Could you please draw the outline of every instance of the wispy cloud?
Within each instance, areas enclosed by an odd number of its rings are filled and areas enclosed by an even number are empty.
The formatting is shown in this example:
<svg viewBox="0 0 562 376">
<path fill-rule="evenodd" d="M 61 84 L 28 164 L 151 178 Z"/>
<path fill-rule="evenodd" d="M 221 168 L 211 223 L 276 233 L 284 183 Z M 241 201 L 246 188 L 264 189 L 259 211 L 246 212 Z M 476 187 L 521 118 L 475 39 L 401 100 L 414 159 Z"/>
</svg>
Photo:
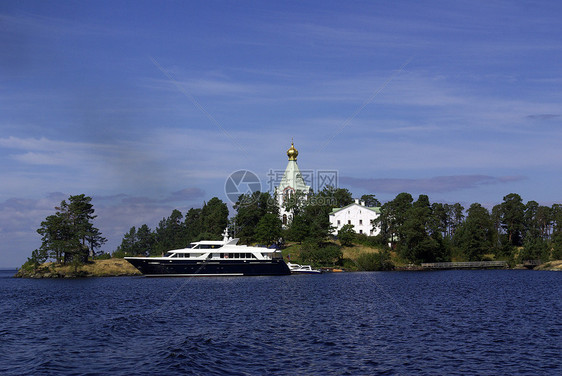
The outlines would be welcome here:
<svg viewBox="0 0 562 376">
<path fill-rule="evenodd" d="M 0 13 L 0 23 L 4 26 L 5 30 L 13 32 L 22 32 L 28 34 L 32 33 L 37 38 L 41 37 L 64 36 L 66 37 L 71 36 L 75 37 L 88 36 L 92 36 L 96 37 L 105 36 L 114 38 L 121 35 L 134 36 L 133 32 L 128 32 L 120 28 L 103 24 L 96 24 L 91 22 L 85 23 L 69 18 L 62 18 L 27 12 L 26 13 L 12 14 Z"/>
<path fill-rule="evenodd" d="M 562 115 L 558 114 L 535 114 L 531 115 L 528 115 L 527 118 L 535 120 L 548 120 L 560 118 Z"/>
<path fill-rule="evenodd" d="M 381 178 L 377 179 L 345 177 L 339 178 L 342 184 L 364 189 L 372 192 L 391 193 L 410 192 L 433 193 L 452 192 L 467 189 L 472 189 L 484 185 L 502 184 L 526 179 L 525 177 L 517 176 L 513 176 L 495 177 L 483 175 L 459 175 L 457 176 L 442 176 L 420 179 L 387 179 Z"/>
<path fill-rule="evenodd" d="M 141 197 L 129 197 L 125 195 L 123 197 L 119 197 L 124 204 L 151 204 L 174 203 L 180 203 L 184 204 L 187 202 L 193 203 L 196 200 L 203 200 L 205 193 L 202 189 L 198 188 L 186 188 L 179 191 L 173 192 L 161 198 Z"/>
<path fill-rule="evenodd" d="M 94 224 L 109 241 L 103 248 L 106 251 L 113 251 L 119 244 L 124 233 L 128 231 L 131 226 L 140 226 L 145 223 L 154 229 L 161 219 L 170 215 L 174 207 L 185 213 L 190 207 L 198 207 L 202 205 L 205 192 L 197 188 L 186 188 L 179 191 L 169 193 L 158 199 L 136 197 L 125 194 L 119 194 L 108 196 L 92 196 L 96 217 Z M 41 245 L 40 238 L 36 231 L 46 217 L 55 213 L 55 206 L 59 205 L 62 200 L 68 199 L 69 195 L 59 192 L 52 192 L 39 199 L 34 199 L 13 197 L 0 203 L 0 248 L 0 254 L 8 260 L 17 260 L 16 264 L 8 266 L 19 266 L 30 255 L 33 250 Z M 15 243 L 19 245 L 15 248 L 10 247 Z"/>
</svg>

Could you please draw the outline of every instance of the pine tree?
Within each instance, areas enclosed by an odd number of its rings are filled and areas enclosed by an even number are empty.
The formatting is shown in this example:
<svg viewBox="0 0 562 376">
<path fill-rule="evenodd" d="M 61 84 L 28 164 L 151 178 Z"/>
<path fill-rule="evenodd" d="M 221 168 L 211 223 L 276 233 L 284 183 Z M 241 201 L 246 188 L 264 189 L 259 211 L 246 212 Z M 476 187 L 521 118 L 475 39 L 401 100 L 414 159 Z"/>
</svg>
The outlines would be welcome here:
<svg viewBox="0 0 562 376">
<path fill-rule="evenodd" d="M 93 206 L 91 203 L 91 198 L 81 194 L 82 195 L 70 196 L 68 204 L 65 199 L 61 202 L 60 206 L 55 208 L 57 210 L 56 214 L 49 216 L 41 222 L 41 226 L 37 231 L 42 237 L 42 244 L 39 250 L 47 254 L 49 258 L 53 259 L 58 263 L 70 263 L 79 264 L 87 261 L 89 256 L 94 256 L 96 247 L 97 249 L 107 241 L 96 227 L 94 227 L 92 222 L 95 218 Z"/>
</svg>

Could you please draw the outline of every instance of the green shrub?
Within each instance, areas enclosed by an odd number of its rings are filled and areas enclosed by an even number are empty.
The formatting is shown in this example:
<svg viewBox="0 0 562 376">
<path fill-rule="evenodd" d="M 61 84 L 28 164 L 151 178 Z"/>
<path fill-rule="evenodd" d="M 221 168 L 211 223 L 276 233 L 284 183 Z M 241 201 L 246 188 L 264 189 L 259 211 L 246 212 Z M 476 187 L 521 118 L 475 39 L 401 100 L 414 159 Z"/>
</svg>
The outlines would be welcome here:
<svg viewBox="0 0 562 376">
<path fill-rule="evenodd" d="M 98 253 L 95 257 L 96 260 L 101 260 L 110 259 L 112 257 L 110 253 L 104 252 Z"/>
<path fill-rule="evenodd" d="M 314 242 L 307 242 L 303 242 L 303 246 L 301 254 L 301 259 L 305 262 L 309 262 L 315 265 L 330 265 L 332 266 L 340 263 L 343 256 L 341 249 L 338 245 L 332 244 L 327 245 L 323 243 L 317 244 Z"/>
<path fill-rule="evenodd" d="M 357 262 L 359 269 L 365 271 L 371 271 L 392 270 L 394 267 L 390 259 L 390 251 L 382 251 L 378 253 L 363 253 L 358 257 Z"/>
<path fill-rule="evenodd" d="M 382 242 L 382 237 L 378 236 L 369 236 L 365 234 L 356 234 L 355 239 L 355 243 L 370 247 L 379 247 L 383 246 L 386 247 L 387 245 L 383 240 Z"/>
</svg>

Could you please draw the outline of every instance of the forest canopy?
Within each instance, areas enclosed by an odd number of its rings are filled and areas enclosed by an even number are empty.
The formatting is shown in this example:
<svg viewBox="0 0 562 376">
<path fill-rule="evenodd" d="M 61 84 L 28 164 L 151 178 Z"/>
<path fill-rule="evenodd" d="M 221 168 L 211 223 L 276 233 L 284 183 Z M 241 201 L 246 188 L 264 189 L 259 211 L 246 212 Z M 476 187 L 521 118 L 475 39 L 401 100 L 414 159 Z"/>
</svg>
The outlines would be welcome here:
<svg viewBox="0 0 562 376">
<path fill-rule="evenodd" d="M 378 236 L 370 237 L 354 233 L 352 226 L 340 230 L 337 236 L 342 246 L 352 246 L 357 242 L 386 251 L 394 251 L 400 262 L 418 264 L 424 262 L 496 260 L 505 260 L 513 263 L 528 260 L 540 260 L 544 261 L 562 259 L 562 205 L 543 206 L 535 201 L 524 202 L 518 194 L 511 193 L 503 197 L 503 201 L 490 209 L 474 202 L 466 209 L 459 203 L 431 203 L 427 195 L 419 195 L 416 201 L 410 193 L 400 193 L 394 199 L 382 204 L 372 194 L 361 197 L 370 206 L 380 206 L 380 215 L 372 224 L 374 229 L 380 230 Z M 305 197 L 296 196 L 284 202 L 283 206 L 293 212 L 292 220 L 284 227 L 281 223 L 277 200 L 266 192 L 255 192 L 242 195 L 234 206 L 235 214 L 229 219 L 228 205 L 215 196 L 199 208 L 191 208 L 184 214 L 175 208 L 169 217 L 163 218 L 154 230 L 145 224 L 131 227 L 113 253 L 113 257 L 136 256 L 159 256 L 171 249 L 183 248 L 196 241 L 221 239 L 225 228 L 229 229 L 230 235 L 240 238 L 240 243 L 282 247 L 286 241 L 300 243 L 316 260 L 321 256 L 316 250 L 325 250 L 327 261 L 334 262 L 340 257 L 331 243 L 333 229 L 328 218 L 332 209 L 353 203 L 352 193 L 346 189 L 329 187 Z M 101 254 L 97 250 L 107 241 L 93 224 L 95 217 L 91 197 L 80 194 L 62 201 L 54 214 L 46 217 L 37 231 L 42 237 L 42 246 L 34 251 L 26 264 L 36 266 L 50 259 L 60 264 L 79 264 Z"/>
</svg>

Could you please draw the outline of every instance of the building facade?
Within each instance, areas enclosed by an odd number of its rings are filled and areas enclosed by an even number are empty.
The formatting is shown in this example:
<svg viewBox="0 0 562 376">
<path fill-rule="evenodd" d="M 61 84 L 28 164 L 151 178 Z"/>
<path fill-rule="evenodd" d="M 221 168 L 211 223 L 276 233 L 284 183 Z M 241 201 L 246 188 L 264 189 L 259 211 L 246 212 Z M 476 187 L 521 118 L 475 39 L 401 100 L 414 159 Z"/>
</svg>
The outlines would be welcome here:
<svg viewBox="0 0 562 376">
<path fill-rule="evenodd" d="M 292 219 L 292 212 L 286 209 L 285 204 L 289 199 L 298 197 L 300 200 L 305 201 L 312 192 L 311 186 L 306 185 L 297 163 L 298 150 L 294 146 L 293 141 L 290 148 L 287 151 L 288 163 L 282 178 L 279 184 L 275 189 L 275 195 L 280 211 L 280 217 L 284 226 L 288 225 Z"/>
<path fill-rule="evenodd" d="M 373 229 L 372 221 L 380 216 L 380 207 L 367 207 L 364 202 L 360 202 L 357 198 L 354 203 L 341 208 L 337 208 L 333 209 L 330 215 L 330 224 L 334 229 L 332 233 L 333 235 L 337 235 L 338 231 L 346 224 L 350 224 L 354 226 L 354 231 L 359 234 L 365 234 L 369 236 L 377 236 L 380 232 L 380 228 Z"/>
</svg>

